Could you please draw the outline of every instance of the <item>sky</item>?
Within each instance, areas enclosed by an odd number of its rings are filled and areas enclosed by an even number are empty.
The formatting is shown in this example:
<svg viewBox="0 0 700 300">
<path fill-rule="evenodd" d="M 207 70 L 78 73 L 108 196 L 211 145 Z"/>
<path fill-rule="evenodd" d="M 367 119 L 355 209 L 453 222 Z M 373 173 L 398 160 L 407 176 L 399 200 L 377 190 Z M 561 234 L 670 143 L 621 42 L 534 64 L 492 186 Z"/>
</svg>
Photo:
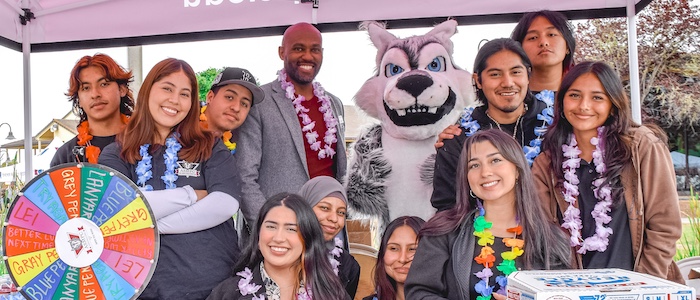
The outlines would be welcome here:
<svg viewBox="0 0 700 300">
<path fill-rule="evenodd" d="M 186 60 L 197 73 L 210 68 L 230 66 L 247 68 L 263 85 L 275 79 L 277 70 L 283 67 L 276 48 L 281 44 L 282 36 L 166 44 L 143 46 L 143 77 L 158 61 L 170 57 Z M 31 53 L 31 136 L 35 135 L 53 119 L 59 119 L 71 110 L 71 105 L 65 94 L 71 69 L 80 57 L 97 53 L 108 54 L 123 66 L 128 67 L 127 47 Z M 347 105 L 353 104 L 352 98 L 361 85 L 374 74 L 376 50 L 369 39 L 366 31 L 323 33 L 324 60 L 317 79 L 325 89 L 339 97 Z M 0 46 L 0 86 L 3 106 L 0 110 L 0 123 L 9 123 L 16 139 L 22 139 L 24 135 L 24 105 L 22 53 Z M 493 24 L 486 25 L 459 26 L 458 31 L 452 38 L 455 50 L 454 62 L 462 68 L 470 71 L 481 39 L 490 39 L 509 36 L 515 24 Z M 431 28 L 388 30 L 399 38 L 427 33 Z M 0 145 L 7 142 L 8 126 L 0 126 Z"/>
</svg>

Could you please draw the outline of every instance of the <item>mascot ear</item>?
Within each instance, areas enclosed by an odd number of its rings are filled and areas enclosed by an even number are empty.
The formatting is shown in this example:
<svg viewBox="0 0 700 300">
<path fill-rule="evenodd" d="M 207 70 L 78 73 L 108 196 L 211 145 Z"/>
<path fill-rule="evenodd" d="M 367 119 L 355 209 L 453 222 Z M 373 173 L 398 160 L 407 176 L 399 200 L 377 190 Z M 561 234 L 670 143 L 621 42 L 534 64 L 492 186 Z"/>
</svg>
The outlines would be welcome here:
<svg viewBox="0 0 700 300">
<path fill-rule="evenodd" d="M 390 33 L 383 27 L 378 23 L 370 23 L 368 26 L 368 30 L 370 39 L 377 49 L 385 49 L 389 43 L 397 39 L 397 37 Z"/>
<path fill-rule="evenodd" d="M 367 24 L 367 28 L 369 35 L 370 39 L 375 46 L 378 50 L 377 65 L 381 64 L 380 63 L 381 57 L 386 51 L 391 42 L 398 39 L 397 37 L 387 31 L 381 24 L 376 22 L 371 23 Z"/>
<path fill-rule="evenodd" d="M 457 26 L 458 24 L 456 20 L 451 19 L 441 23 L 436 26 L 429 32 L 425 35 L 429 36 L 431 35 L 437 38 L 447 49 L 449 54 L 453 54 L 453 45 L 450 39 L 457 31 Z"/>
</svg>

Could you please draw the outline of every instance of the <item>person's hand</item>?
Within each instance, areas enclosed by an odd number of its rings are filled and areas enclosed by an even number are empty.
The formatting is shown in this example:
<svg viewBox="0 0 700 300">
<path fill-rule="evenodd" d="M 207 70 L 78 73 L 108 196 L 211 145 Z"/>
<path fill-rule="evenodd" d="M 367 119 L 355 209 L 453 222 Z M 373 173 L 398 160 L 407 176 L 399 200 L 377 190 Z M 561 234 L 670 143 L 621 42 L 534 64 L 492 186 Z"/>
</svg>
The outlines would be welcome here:
<svg viewBox="0 0 700 300">
<path fill-rule="evenodd" d="M 506 296 L 496 293 L 492 293 L 493 298 L 496 300 L 506 300 L 507 298 Z"/>
<path fill-rule="evenodd" d="M 208 194 L 207 190 L 195 190 L 195 192 L 197 196 L 197 201 L 198 201 L 202 199 L 208 195 Z"/>
<path fill-rule="evenodd" d="M 460 134 L 461 134 L 461 130 L 459 126 L 452 124 L 454 125 L 450 125 L 443 130 L 438 136 L 437 142 L 434 145 L 435 148 L 438 149 L 444 146 L 443 140 L 452 139 L 456 136 Z"/>
</svg>

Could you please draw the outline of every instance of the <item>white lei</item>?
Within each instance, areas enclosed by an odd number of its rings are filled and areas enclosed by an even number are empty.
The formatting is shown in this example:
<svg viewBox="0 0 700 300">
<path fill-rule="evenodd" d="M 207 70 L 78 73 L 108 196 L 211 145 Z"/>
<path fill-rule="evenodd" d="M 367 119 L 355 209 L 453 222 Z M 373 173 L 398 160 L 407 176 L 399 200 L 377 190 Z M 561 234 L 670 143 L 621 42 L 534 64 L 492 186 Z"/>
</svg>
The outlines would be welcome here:
<svg viewBox="0 0 700 300">
<path fill-rule="evenodd" d="M 611 196 L 611 189 L 609 185 L 603 185 L 604 181 L 603 174 L 606 170 L 606 166 L 604 161 L 605 151 L 603 135 L 605 128 L 602 126 L 597 129 L 598 136 L 591 138 L 591 144 L 595 145 L 595 149 L 593 152 L 593 161 L 596 167 L 596 172 L 600 175 L 597 179 L 593 181 L 594 189 L 594 194 L 598 201 L 591 213 L 595 221 L 596 228 L 595 234 L 583 240 L 581 234 L 582 222 L 580 216 L 581 212 L 575 205 L 579 192 L 578 186 L 579 182 L 579 178 L 576 174 L 576 170 L 580 165 L 580 156 L 581 151 L 577 145 L 576 137 L 573 133 L 570 136 L 570 143 L 562 145 L 563 155 L 566 159 L 563 163 L 565 181 L 563 194 L 565 200 L 569 205 L 564 213 L 562 227 L 569 230 L 570 234 L 570 244 L 572 247 L 581 246 L 577 253 L 584 254 L 588 251 L 595 251 L 604 252 L 607 248 L 610 236 L 613 232 L 611 228 L 604 226 L 612 220 L 608 214 L 611 210 L 612 201 Z"/>
<path fill-rule="evenodd" d="M 339 268 L 341 264 L 339 260 L 340 256 L 343 252 L 343 242 L 340 238 L 336 237 L 334 237 L 334 247 L 329 253 L 329 260 L 333 269 L 334 272 L 337 276 L 339 273 Z"/>
<path fill-rule="evenodd" d="M 326 127 L 326 132 L 323 141 L 326 144 L 322 146 L 321 141 L 317 141 L 319 134 L 314 130 L 315 124 L 306 113 L 310 110 L 303 106 L 303 101 L 306 101 L 305 97 L 301 95 L 295 96 L 295 88 L 293 84 L 287 80 L 287 74 L 283 68 L 278 73 L 278 79 L 281 83 L 281 87 L 285 90 L 285 94 L 288 99 L 293 100 L 294 107 L 303 124 L 302 130 L 305 134 L 306 140 L 312 150 L 317 151 L 319 160 L 327 157 L 332 158 L 336 153 L 332 147 L 337 141 L 336 135 L 338 122 L 334 116 L 329 97 L 326 95 L 324 90 L 317 81 L 312 82 L 314 95 L 318 98 L 318 102 L 321 103 L 319 110 L 323 115 Z"/>
</svg>

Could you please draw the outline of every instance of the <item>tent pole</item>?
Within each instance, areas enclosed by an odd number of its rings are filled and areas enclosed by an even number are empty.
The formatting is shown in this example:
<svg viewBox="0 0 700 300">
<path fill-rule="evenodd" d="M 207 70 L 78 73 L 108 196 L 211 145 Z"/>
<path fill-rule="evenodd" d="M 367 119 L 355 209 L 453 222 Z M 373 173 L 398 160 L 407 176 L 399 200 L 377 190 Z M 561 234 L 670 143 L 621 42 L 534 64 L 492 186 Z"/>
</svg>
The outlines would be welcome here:
<svg viewBox="0 0 700 300">
<path fill-rule="evenodd" d="M 631 103 L 632 117 L 634 121 L 641 124 L 642 121 L 641 116 L 640 82 L 637 42 L 636 13 L 635 8 L 635 0 L 627 0 L 627 18 L 628 40 L 629 67 L 630 81 Z"/>
<path fill-rule="evenodd" d="M 33 141 L 31 125 L 31 83 L 30 54 L 31 50 L 30 31 L 29 25 L 31 21 L 30 19 L 26 24 L 22 26 L 22 41 L 23 63 L 24 98 L 24 136 L 25 158 L 25 172 L 24 183 L 28 182 L 33 178 L 34 172 L 33 173 L 32 159 Z M 29 0 L 22 0 L 22 7 L 29 8 Z"/>
</svg>

